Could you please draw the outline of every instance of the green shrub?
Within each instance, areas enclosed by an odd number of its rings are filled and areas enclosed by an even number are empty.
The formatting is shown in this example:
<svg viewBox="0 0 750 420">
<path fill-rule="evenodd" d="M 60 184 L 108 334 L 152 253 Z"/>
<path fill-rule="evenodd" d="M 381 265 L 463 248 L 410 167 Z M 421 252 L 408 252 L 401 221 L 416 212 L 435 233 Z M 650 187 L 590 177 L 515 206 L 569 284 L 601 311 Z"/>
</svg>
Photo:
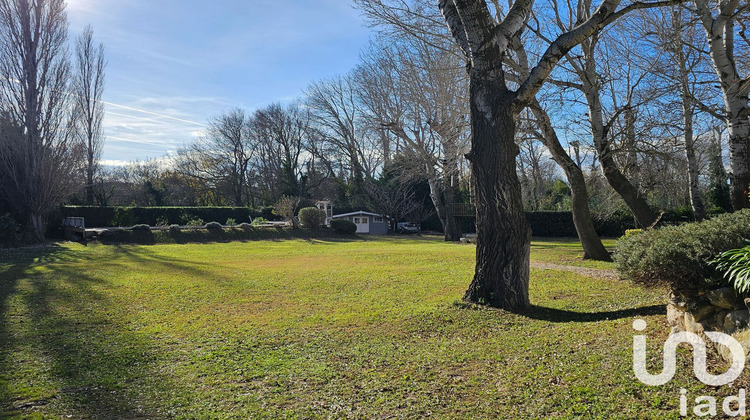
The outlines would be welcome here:
<svg viewBox="0 0 750 420">
<path fill-rule="evenodd" d="M 151 227 L 149 225 L 145 224 L 137 224 L 139 225 L 135 225 L 130 228 L 134 231 L 150 231 L 151 229 Z"/>
<path fill-rule="evenodd" d="M 340 233 L 348 234 L 352 234 L 356 233 L 357 227 L 353 222 L 346 220 L 331 220 L 331 228 Z"/>
<path fill-rule="evenodd" d="M 253 226 L 257 226 L 262 225 L 268 223 L 268 221 L 266 218 L 262 217 L 258 217 L 252 220 L 252 224 Z"/>
<path fill-rule="evenodd" d="M 724 278 L 731 284 L 738 293 L 743 294 L 750 292 L 750 244 L 744 247 L 723 252 L 712 262 L 716 264 L 717 270 L 724 274 Z"/>
<path fill-rule="evenodd" d="M 169 231 L 172 233 L 177 233 L 181 232 L 181 229 L 179 225 L 175 224 L 169 226 Z"/>
<path fill-rule="evenodd" d="M 308 229 L 317 229 L 325 222 L 326 216 L 325 212 L 322 211 L 315 207 L 306 207 L 299 210 L 298 216 L 301 226 Z"/>
<path fill-rule="evenodd" d="M 230 218 L 226 221 L 225 225 L 231 227 L 233 227 L 237 225 L 236 221 L 234 218 Z"/>
<path fill-rule="evenodd" d="M 223 226 L 218 222 L 210 222 L 205 225 L 205 229 L 210 230 L 223 230 Z"/>
<path fill-rule="evenodd" d="M 202 226 L 206 223 L 202 220 L 204 219 L 196 218 L 198 219 L 193 219 L 189 220 L 185 223 L 187 226 L 194 227 Z"/>
<path fill-rule="evenodd" d="M 112 226 L 131 226 L 136 224 L 136 220 L 130 208 L 126 207 L 122 208 L 118 208 L 114 209 L 113 216 L 113 221 Z M 83 216 L 88 226 L 92 226 L 89 223 L 89 217 Z"/>
<path fill-rule="evenodd" d="M 641 229 L 629 229 L 625 231 L 625 235 L 626 237 L 638 234 L 643 232 L 643 230 Z"/>
<path fill-rule="evenodd" d="M 7 243 L 15 242 L 16 236 L 20 229 L 20 226 L 16 222 L 14 218 L 9 213 L 4 215 L 0 215 L 0 242 Z"/>
<path fill-rule="evenodd" d="M 242 223 L 237 226 L 241 229 L 246 230 L 252 229 L 253 226 L 251 224 L 247 223 Z"/>
<path fill-rule="evenodd" d="M 618 269 L 622 277 L 640 283 L 649 285 L 664 284 L 670 285 L 674 290 L 703 290 L 710 284 L 721 282 L 721 277 L 710 263 L 719 253 L 741 247 L 750 235 L 750 210 L 743 210 L 737 213 L 718 215 L 703 222 L 664 227 L 621 238 L 618 242 L 614 258 Z"/>
<path fill-rule="evenodd" d="M 278 219 L 272 214 L 272 209 L 268 207 L 253 209 L 246 207 L 106 207 L 84 206 L 63 206 L 61 210 L 60 219 L 67 217 L 84 217 L 88 227 L 100 227 L 131 226 L 137 224 L 147 224 L 154 226 L 176 224 L 187 224 L 188 221 L 196 219 L 209 220 L 226 220 L 231 218 L 237 220 L 251 220 L 255 217 L 264 217 L 270 220 Z"/>
</svg>

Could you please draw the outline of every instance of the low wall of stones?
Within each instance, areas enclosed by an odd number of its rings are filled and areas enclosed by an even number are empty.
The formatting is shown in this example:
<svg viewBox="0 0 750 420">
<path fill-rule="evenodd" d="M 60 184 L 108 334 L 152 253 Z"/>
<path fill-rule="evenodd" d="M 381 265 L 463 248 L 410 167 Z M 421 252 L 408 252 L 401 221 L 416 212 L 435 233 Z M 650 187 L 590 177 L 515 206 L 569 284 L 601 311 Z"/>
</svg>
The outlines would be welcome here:
<svg viewBox="0 0 750 420">
<path fill-rule="evenodd" d="M 667 308 L 667 319 L 673 333 L 684 331 L 691 332 L 702 336 L 705 331 L 714 331 L 726 333 L 734 337 L 745 349 L 746 355 L 750 350 L 750 298 L 743 299 L 731 288 L 725 287 L 692 295 L 672 291 Z M 728 355 L 723 346 L 719 346 L 718 351 L 725 359 Z"/>
</svg>

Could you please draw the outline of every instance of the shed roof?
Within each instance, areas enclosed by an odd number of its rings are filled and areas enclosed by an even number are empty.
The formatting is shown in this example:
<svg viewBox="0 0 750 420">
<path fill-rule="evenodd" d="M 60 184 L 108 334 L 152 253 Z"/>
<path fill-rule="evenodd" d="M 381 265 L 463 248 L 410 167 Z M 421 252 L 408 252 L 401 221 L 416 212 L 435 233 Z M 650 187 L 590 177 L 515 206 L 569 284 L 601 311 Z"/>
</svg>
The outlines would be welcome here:
<svg viewBox="0 0 750 420">
<path fill-rule="evenodd" d="M 333 215 L 332 218 L 337 218 L 353 216 L 358 216 L 365 215 L 377 217 L 385 217 L 383 215 L 365 211 L 357 211 L 359 212 L 354 212 L 341 214 Z"/>
</svg>

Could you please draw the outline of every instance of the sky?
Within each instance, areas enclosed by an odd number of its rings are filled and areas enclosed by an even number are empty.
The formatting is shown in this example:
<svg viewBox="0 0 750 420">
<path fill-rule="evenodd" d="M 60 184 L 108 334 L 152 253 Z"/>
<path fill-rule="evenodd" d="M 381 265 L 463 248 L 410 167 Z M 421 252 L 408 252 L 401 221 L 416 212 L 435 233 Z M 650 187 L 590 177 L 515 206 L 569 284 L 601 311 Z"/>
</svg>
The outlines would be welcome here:
<svg viewBox="0 0 750 420">
<path fill-rule="evenodd" d="M 106 137 L 102 157 L 104 165 L 116 165 L 138 159 L 159 158 L 190 142 L 203 130 L 208 119 L 236 107 L 251 111 L 275 102 L 286 102 L 299 98 L 310 82 L 346 73 L 358 63 L 360 51 L 367 45 L 371 32 L 349 0 L 67 0 L 71 41 L 90 23 L 96 40 L 103 43 L 108 64 L 106 71 L 104 132 Z"/>
</svg>

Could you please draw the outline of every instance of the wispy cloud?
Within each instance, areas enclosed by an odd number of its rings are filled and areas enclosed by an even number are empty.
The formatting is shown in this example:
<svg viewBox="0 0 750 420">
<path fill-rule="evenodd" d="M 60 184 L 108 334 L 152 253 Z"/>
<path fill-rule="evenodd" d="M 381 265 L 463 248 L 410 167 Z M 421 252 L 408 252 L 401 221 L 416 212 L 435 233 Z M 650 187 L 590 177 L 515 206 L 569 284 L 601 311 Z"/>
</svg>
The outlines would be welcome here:
<svg viewBox="0 0 750 420">
<path fill-rule="evenodd" d="M 349 1 L 335 0 L 225 0 L 213 6 L 202 0 L 68 0 L 72 36 L 88 24 L 92 24 L 96 39 L 104 43 L 108 64 L 104 98 L 106 106 L 104 159 L 112 161 L 153 158 L 165 155 L 199 136 L 210 117 L 235 107 L 253 109 L 273 102 L 293 100 L 313 80 L 346 72 L 357 62 L 360 49 L 366 44 L 370 30 L 362 26 L 357 11 L 353 10 Z"/>
</svg>

